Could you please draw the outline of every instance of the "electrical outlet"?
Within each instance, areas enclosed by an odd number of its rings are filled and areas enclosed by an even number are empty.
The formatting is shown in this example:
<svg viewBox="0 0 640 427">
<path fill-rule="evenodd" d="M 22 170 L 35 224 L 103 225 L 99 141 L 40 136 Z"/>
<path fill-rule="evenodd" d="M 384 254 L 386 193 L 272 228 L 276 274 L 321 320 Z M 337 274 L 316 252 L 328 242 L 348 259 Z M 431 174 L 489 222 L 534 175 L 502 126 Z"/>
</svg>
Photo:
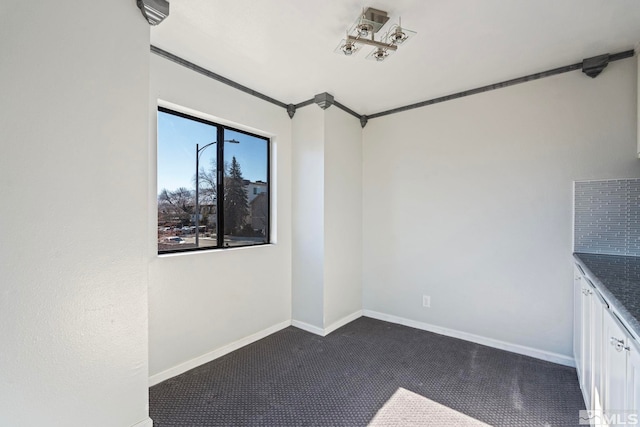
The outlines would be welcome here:
<svg viewBox="0 0 640 427">
<path fill-rule="evenodd" d="M 429 308 L 431 305 L 431 301 L 430 296 L 426 295 L 423 295 L 423 307 Z"/>
</svg>

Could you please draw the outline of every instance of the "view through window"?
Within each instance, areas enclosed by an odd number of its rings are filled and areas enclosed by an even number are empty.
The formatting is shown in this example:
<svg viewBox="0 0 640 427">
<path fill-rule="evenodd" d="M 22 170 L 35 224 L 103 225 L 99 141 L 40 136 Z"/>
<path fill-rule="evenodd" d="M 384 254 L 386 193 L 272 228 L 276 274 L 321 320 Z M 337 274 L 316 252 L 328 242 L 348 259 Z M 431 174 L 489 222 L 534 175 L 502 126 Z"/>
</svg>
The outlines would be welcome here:
<svg viewBox="0 0 640 427">
<path fill-rule="evenodd" d="M 245 246 L 269 243 L 270 206 L 269 187 L 269 139 L 160 107 L 158 111 L 157 166 L 158 210 L 158 253 L 165 253 L 213 248 Z"/>
</svg>

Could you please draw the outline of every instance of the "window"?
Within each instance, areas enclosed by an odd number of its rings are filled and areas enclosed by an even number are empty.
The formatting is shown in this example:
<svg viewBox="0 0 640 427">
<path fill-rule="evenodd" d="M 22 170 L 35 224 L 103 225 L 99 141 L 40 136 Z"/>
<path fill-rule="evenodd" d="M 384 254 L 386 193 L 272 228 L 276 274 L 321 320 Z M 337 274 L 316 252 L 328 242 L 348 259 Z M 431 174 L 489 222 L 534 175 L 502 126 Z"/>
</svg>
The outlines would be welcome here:
<svg viewBox="0 0 640 427">
<path fill-rule="evenodd" d="M 160 107 L 158 111 L 158 133 L 157 178 L 158 200 L 158 253 L 167 253 L 207 249 L 257 245 L 269 243 L 270 206 L 269 176 L 270 172 L 269 155 L 270 144 L 267 138 Z"/>
</svg>

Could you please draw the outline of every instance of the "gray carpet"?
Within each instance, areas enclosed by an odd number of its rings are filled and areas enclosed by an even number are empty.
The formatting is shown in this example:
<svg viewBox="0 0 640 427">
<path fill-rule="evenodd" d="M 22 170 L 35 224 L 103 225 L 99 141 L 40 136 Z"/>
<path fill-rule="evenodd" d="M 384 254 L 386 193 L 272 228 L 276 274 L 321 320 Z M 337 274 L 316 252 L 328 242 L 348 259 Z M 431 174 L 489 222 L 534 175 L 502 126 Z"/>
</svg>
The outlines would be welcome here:
<svg viewBox="0 0 640 427">
<path fill-rule="evenodd" d="M 238 426 L 398 426 L 578 426 L 578 411 L 584 408 L 575 369 L 407 327 L 362 317 L 323 338 L 293 327 L 287 328 L 255 343 L 150 388 L 150 414 L 155 427 Z"/>
</svg>

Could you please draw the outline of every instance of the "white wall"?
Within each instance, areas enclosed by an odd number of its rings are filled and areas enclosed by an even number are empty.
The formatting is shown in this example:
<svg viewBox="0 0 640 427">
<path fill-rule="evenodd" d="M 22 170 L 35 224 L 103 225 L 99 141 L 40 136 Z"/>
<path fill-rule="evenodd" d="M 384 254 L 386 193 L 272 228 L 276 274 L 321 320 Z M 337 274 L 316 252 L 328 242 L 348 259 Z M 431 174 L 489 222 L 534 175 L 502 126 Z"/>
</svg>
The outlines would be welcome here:
<svg viewBox="0 0 640 427">
<path fill-rule="evenodd" d="M 640 167 L 636 154 L 636 65 L 633 59 L 613 62 L 594 80 L 578 71 L 372 120 L 364 129 L 364 229 L 363 308 L 566 356 L 571 356 L 572 288 L 572 180 L 640 177 Z M 432 308 L 422 308 L 422 294 L 430 295 Z"/>
<path fill-rule="evenodd" d="M 219 354 L 219 350 L 249 336 L 288 324 L 291 317 L 291 120 L 284 109 L 248 95 L 152 54 L 151 58 L 150 141 L 150 184 L 147 198 L 150 208 L 148 221 L 149 227 L 148 252 L 150 278 L 149 293 L 149 345 L 152 382 L 169 377 L 205 361 Z M 275 241 L 273 245 L 157 256 L 156 145 L 156 106 L 159 99 L 205 114 L 203 117 L 272 137 L 272 219 L 272 230 Z M 197 363 L 189 362 L 199 357 Z"/>
<path fill-rule="evenodd" d="M 324 111 L 313 105 L 298 110 L 293 119 L 292 135 L 293 141 L 293 216 L 292 291 L 293 295 L 292 306 L 292 319 L 322 329 L 324 325 L 324 210 L 325 203 L 324 178 Z"/>
<path fill-rule="evenodd" d="M 293 257 L 293 319 L 295 325 L 323 335 L 330 332 L 346 318 L 360 312 L 362 307 L 362 225 L 362 134 L 359 120 L 334 106 L 324 110 L 312 105 L 298 110 L 293 120 L 293 181 L 293 230 L 294 234 Z"/>
<path fill-rule="evenodd" d="M 149 26 L 132 1 L 111 3 L 106 9 L 102 3 L 73 0 L 61 2 L 29 2 L 9 0 L 0 4 L 0 130 L 2 150 L 0 169 L 0 426 L 131 426 L 148 421 L 147 294 L 147 147 Z"/>
<path fill-rule="evenodd" d="M 324 276 L 325 280 L 324 297 L 324 324 L 325 328 L 362 309 L 362 130 L 359 120 L 334 106 L 325 110 L 324 195 L 325 199 L 324 220 Z"/>
</svg>

